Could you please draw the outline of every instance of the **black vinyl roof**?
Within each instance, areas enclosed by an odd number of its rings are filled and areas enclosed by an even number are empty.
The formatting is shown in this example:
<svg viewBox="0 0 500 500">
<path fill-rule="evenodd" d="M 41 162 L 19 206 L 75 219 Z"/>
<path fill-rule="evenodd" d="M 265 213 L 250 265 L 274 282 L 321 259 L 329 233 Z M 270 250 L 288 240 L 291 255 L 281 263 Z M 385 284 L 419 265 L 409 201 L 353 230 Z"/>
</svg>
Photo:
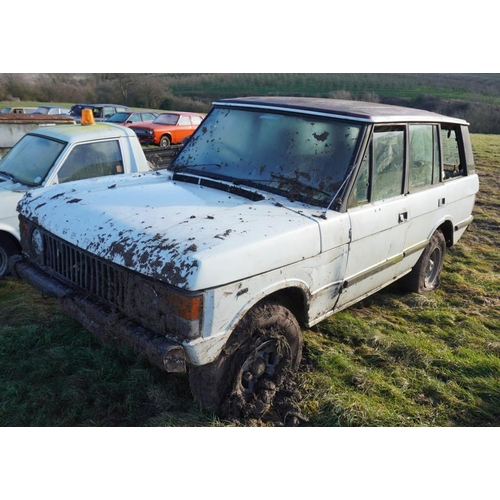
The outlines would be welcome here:
<svg viewBox="0 0 500 500">
<path fill-rule="evenodd" d="M 469 125 L 465 120 L 446 116 L 433 112 L 405 107 L 360 101 L 342 100 L 323 98 L 293 97 L 278 96 L 246 97 L 226 99 L 215 102 L 214 105 L 281 109 L 315 114 L 323 114 L 374 123 L 401 122 L 426 122 L 451 123 Z"/>
</svg>

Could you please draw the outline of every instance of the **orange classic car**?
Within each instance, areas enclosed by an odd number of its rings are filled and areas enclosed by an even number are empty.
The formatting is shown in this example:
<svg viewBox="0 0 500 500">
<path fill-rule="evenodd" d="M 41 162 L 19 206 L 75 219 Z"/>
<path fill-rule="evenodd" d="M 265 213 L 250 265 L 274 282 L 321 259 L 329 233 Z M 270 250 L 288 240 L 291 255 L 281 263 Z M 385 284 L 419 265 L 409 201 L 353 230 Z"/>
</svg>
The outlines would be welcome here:
<svg viewBox="0 0 500 500">
<path fill-rule="evenodd" d="M 151 123 L 139 125 L 134 125 L 130 127 L 137 135 L 141 144 L 148 145 L 156 145 L 162 147 L 167 147 L 173 144 L 179 144 L 187 137 L 193 134 L 204 118 L 203 114 L 187 112 L 167 112 L 159 114 Z"/>
</svg>

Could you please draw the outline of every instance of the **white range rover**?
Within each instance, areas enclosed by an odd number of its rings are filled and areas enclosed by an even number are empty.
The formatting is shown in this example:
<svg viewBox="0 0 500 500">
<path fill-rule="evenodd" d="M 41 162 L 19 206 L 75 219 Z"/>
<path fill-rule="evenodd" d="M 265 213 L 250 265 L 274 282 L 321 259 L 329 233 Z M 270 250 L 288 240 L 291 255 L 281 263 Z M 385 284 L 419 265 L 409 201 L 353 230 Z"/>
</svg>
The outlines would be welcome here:
<svg viewBox="0 0 500 500">
<path fill-rule="evenodd" d="M 169 372 L 188 371 L 192 393 L 203 406 L 218 413 L 264 414 L 287 377 L 300 365 L 302 346 L 301 327 L 309 327 L 401 278 L 409 291 L 426 294 L 438 287 L 446 248 L 455 244 L 470 224 L 479 181 L 475 172 L 468 127 L 466 121 L 419 110 L 362 102 L 290 97 L 249 97 L 218 101 L 168 171 L 121 176 L 105 182 L 83 181 L 27 193 L 19 205 L 23 256 L 11 258 L 12 271 L 47 295 L 58 297 L 61 307 L 99 337 L 120 339 L 148 358 L 151 363 Z"/>
</svg>

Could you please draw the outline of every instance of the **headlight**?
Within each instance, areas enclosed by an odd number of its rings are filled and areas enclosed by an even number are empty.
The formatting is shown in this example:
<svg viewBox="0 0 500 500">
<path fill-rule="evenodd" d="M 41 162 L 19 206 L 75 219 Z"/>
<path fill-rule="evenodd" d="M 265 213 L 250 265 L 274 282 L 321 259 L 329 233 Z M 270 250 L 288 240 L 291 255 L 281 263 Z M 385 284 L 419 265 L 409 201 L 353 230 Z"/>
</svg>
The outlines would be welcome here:
<svg viewBox="0 0 500 500">
<path fill-rule="evenodd" d="M 127 294 L 132 300 L 128 304 L 133 304 L 132 311 L 126 311 L 133 319 L 146 328 L 155 330 L 159 334 L 167 335 L 174 332 L 181 337 L 192 339 L 201 337 L 204 295 L 188 295 L 162 283 L 137 278 L 137 280 L 127 279 Z"/>
<path fill-rule="evenodd" d="M 40 258 L 42 257 L 44 248 L 43 242 L 43 238 L 42 234 L 39 229 L 35 228 L 32 232 L 31 237 L 31 248 L 33 253 L 35 257 Z"/>
</svg>

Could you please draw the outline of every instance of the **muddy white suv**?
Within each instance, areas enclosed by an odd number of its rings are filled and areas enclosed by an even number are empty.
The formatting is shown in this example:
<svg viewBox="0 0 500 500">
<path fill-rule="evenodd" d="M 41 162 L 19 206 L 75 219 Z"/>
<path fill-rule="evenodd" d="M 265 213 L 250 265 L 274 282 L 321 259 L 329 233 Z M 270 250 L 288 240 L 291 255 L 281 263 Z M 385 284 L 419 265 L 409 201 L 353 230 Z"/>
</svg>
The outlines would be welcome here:
<svg viewBox="0 0 500 500">
<path fill-rule="evenodd" d="M 24 257 L 10 260 L 14 271 L 44 293 L 58 298 L 62 307 L 100 337 L 120 338 L 162 369 L 171 372 L 188 371 L 193 394 L 202 405 L 221 414 L 239 412 L 262 415 L 285 380 L 300 364 L 302 347 L 301 326 L 309 327 L 401 278 L 411 292 L 426 293 L 438 287 L 446 248 L 455 244 L 471 222 L 478 183 L 466 121 L 412 109 L 360 102 L 284 97 L 254 97 L 218 101 L 168 171 L 115 178 L 106 183 L 83 182 L 26 194 L 19 206 Z"/>
</svg>

